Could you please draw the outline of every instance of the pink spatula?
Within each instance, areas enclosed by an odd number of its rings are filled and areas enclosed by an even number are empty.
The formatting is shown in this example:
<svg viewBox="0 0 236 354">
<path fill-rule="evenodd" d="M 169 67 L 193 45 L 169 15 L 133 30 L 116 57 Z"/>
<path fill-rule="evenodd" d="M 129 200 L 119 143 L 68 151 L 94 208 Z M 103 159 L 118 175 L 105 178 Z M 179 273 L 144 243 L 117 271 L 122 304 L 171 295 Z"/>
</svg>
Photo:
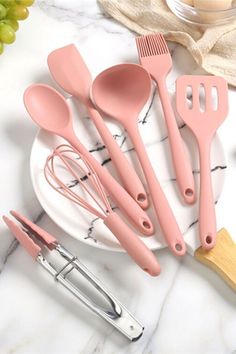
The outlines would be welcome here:
<svg viewBox="0 0 236 354">
<path fill-rule="evenodd" d="M 147 71 L 139 65 L 133 64 L 120 64 L 107 69 L 97 76 L 92 86 L 92 92 L 94 100 L 97 105 L 101 110 L 121 123 L 127 131 L 132 141 L 144 173 L 158 220 L 169 247 L 175 255 L 181 256 L 185 254 L 186 248 L 182 235 L 170 206 L 157 178 L 154 171 L 141 138 L 138 128 L 138 115 L 146 103 L 150 96 L 151 90 L 151 78 Z"/>
<path fill-rule="evenodd" d="M 197 140 L 200 158 L 200 195 L 199 218 L 199 229 L 201 242 L 203 249 L 210 249 L 214 247 L 217 233 L 213 194 L 212 187 L 210 169 L 211 171 L 210 158 L 210 153 L 211 141 L 215 134 L 217 129 L 226 117 L 228 112 L 228 91 L 226 82 L 222 77 L 206 76 L 189 76 L 185 75 L 177 79 L 176 84 L 176 104 L 178 113 L 194 134 Z M 205 100 L 204 109 L 200 104 L 200 89 L 204 90 L 205 96 Z M 190 88 L 192 92 L 192 104 L 190 109 L 187 98 L 187 92 Z M 214 107 L 213 100 L 213 89 L 217 90 L 217 107 Z"/>
</svg>

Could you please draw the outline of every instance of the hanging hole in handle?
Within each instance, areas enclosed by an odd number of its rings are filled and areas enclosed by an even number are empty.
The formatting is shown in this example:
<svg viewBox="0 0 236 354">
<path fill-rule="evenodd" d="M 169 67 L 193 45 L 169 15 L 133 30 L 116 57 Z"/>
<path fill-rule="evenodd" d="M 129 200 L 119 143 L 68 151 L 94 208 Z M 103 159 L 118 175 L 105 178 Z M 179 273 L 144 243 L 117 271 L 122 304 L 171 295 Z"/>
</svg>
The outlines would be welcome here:
<svg viewBox="0 0 236 354">
<path fill-rule="evenodd" d="M 144 220 L 142 224 L 145 229 L 151 229 L 151 226 L 149 222 L 145 221 Z"/>
<path fill-rule="evenodd" d="M 206 240 L 206 242 L 208 245 L 212 243 L 213 240 L 211 235 L 207 235 Z"/>
<path fill-rule="evenodd" d="M 139 195 L 138 193 L 137 200 L 138 202 L 142 202 L 146 201 L 147 198 L 145 194 L 141 193 Z"/>
<path fill-rule="evenodd" d="M 180 252 L 181 250 L 182 252 L 183 248 L 181 244 L 177 243 L 175 246 L 176 251 Z"/>
<path fill-rule="evenodd" d="M 130 330 L 133 331 L 134 330 L 134 326 L 132 325 L 130 325 Z"/>
<path fill-rule="evenodd" d="M 185 195 L 188 197 L 192 197 L 194 195 L 194 191 L 190 188 L 187 188 L 185 191 Z"/>
</svg>

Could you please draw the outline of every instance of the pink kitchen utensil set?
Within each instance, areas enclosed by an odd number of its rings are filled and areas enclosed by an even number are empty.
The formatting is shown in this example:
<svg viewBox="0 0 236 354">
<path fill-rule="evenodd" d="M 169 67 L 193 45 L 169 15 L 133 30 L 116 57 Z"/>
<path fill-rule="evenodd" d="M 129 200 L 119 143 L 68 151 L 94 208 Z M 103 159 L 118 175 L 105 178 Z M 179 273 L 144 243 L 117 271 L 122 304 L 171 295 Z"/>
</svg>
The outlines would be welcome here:
<svg viewBox="0 0 236 354">
<path fill-rule="evenodd" d="M 166 43 L 161 33 L 137 38 L 136 42 L 141 65 L 128 63 L 113 66 L 103 71 L 92 82 L 92 77 L 81 55 L 73 44 L 53 51 L 48 57 L 48 66 L 53 77 L 63 90 L 69 93 L 85 106 L 105 145 L 122 185 L 95 158 L 80 141 L 74 129 L 72 111 L 66 99 L 56 89 L 44 84 L 34 84 L 27 88 L 24 95 L 24 104 L 33 121 L 41 128 L 64 139 L 69 144 L 62 144 L 55 148 L 46 159 L 43 178 L 47 185 L 67 199 L 76 207 L 81 207 L 102 220 L 124 249 L 139 267 L 152 276 L 158 276 L 161 269 L 155 255 L 145 244 L 141 236 L 149 237 L 156 231 L 146 209 L 149 207 L 148 192 L 163 235 L 168 246 L 174 255 L 182 256 L 187 252 L 183 236 L 168 200 L 155 173 L 138 128 L 138 116 L 151 97 L 153 84 L 157 85 L 164 114 L 173 165 L 182 202 L 188 205 L 193 204 L 199 199 L 199 238 L 202 246 L 191 247 L 196 256 L 202 263 L 210 263 L 212 268 L 217 264 L 216 271 L 220 274 L 225 274 L 230 285 L 235 283 L 226 266 L 223 273 L 221 262 L 212 262 L 206 255 L 215 246 L 217 230 L 210 171 L 210 152 L 211 142 L 219 126 L 227 116 L 228 109 L 227 85 L 223 78 L 208 76 L 182 76 L 176 80 L 176 106 L 179 115 L 195 136 L 199 147 L 200 197 L 198 195 L 187 150 L 181 136 L 167 90 L 166 78 L 172 67 L 172 60 Z M 108 292 L 99 280 L 51 235 L 17 212 L 11 212 L 12 216 L 21 224 L 20 226 L 7 217 L 3 217 L 5 223 L 19 242 L 34 259 L 88 308 L 107 321 L 132 341 L 141 337 L 144 329 L 140 324 L 115 297 Z M 131 140 L 147 183 L 148 191 L 146 191 L 140 177 L 128 160 L 108 128 L 102 114 L 112 118 L 124 127 Z M 69 277 L 74 270 L 89 282 L 107 303 L 106 307 L 98 305 L 75 284 Z M 59 266 L 47 260 L 48 253 L 44 254 L 45 249 L 54 252 L 64 260 L 64 266 Z M 213 91 L 216 91 L 217 107 L 213 103 Z M 225 230 L 221 230 L 221 242 L 224 241 Z M 204 89 L 203 105 L 199 94 Z M 131 223 L 131 227 L 123 220 L 123 216 Z M 140 235 L 135 232 L 132 227 L 138 231 Z"/>
<path fill-rule="evenodd" d="M 188 155 L 180 134 L 169 98 L 166 86 L 166 77 L 173 64 L 163 35 L 157 34 L 141 37 L 136 40 L 141 66 L 137 64 L 120 64 L 107 69 L 98 75 L 93 82 L 90 73 L 79 52 L 73 45 L 58 49 L 51 53 L 48 58 L 48 64 L 52 75 L 62 88 L 81 101 L 87 108 L 88 113 L 91 117 L 107 147 L 112 161 L 115 165 L 126 190 L 99 164 L 78 139 L 73 128 L 71 111 L 64 97 L 51 87 L 41 84 L 33 85 L 26 90 L 24 97 L 25 105 L 32 119 L 42 128 L 65 139 L 87 162 L 96 175 L 100 182 L 116 204 L 142 235 L 153 235 L 154 229 L 152 223 L 148 216 L 141 208 L 146 208 L 148 204 L 147 195 L 136 173 L 128 162 L 106 126 L 98 110 L 115 119 L 124 127 L 130 137 L 142 168 L 147 183 L 155 213 L 166 241 L 171 251 L 178 256 L 183 256 L 186 252 L 186 246 L 181 232 L 172 210 L 156 176 L 139 133 L 137 124 L 138 116 L 150 97 L 152 88 L 152 78 L 157 84 L 159 91 L 166 122 L 174 167 L 176 172 L 176 178 L 184 201 L 188 204 L 193 203 L 196 199 L 194 180 Z M 177 109 L 182 119 L 194 132 L 198 139 L 200 151 L 200 167 L 201 185 L 199 215 L 200 222 L 199 235 L 203 249 L 210 249 L 215 245 L 216 227 L 210 179 L 209 149 L 210 142 L 219 124 L 227 116 L 227 86 L 223 79 L 219 78 L 191 76 L 188 81 L 185 76 L 177 80 L 176 91 Z M 125 235 L 130 242 L 126 244 L 126 250 L 139 265 L 153 275 L 157 275 L 159 271 L 155 262 L 147 267 L 141 262 L 140 249 L 145 247 L 142 242 L 136 241 L 138 237 Z M 199 110 L 198 99 L 198 88 L 201 83 L 205 84 L 206 94 L 206 108 L 203 113 Z M 218 108 L 214 112 L 211 106 L 211 90 L 214 86 L 218 90 Z M 191 110 L 186 107 L 186 92 L 188 84 L 193 88 L 193 102 Z M 116 227 L 115 234 L 124 246 L 124 239 Z M 147 259 L 154 261 L 149 252 L 145 249 Z M 90 90 L 92 97 L 95 107 L 90 98 Z M 214 115 L 209 120 L 209 115 Z M 203 136 L 203 131 L 208 133 Z"/>
<path fill-rule="evenodd" d="M 45 173 L 47 180 L 57 191 L 101 218 L 117 238 L 123 247 L 140 267 L 152 275 L 159 275 L 160 269 L 155 257 L 136 234 L 113 212 L 107 197 L 107 193 L 116 204 L 124 215 L 142 235 L 149 236 L 154 233 L 154 227 L 148 215 L 144 210 L 148 205 L 148 197 L 142 183 L 108 129 L 99 111 L 117 120 L 126 130 L 131 139 L 147 183 L 157 219 L 168 246 L 175 255 L 182 256 L 186 253 L 186 245 L 174 214 L 155 174 L 139 132 L 137 122 L 140 112 L 149 99 L 152 91 L 152 78 L 158 87 L 166 123 L 174 168 L 176 173 L 176 180 L 185 203 L 190 204 L 195 202 L 197 197 L 192 170 L 186 149 L 182 140 L 168 95 L 166 84 L 166 77 L 172 66 L 171 56 L 163 36 L 159 34 L 137 37 L 136 41 L 141 64 L 122 64 L 111 67 L 99 74 L 93 82 L 90 72 L 80 54 L 73 44 L 53 51 L 48 58 L 48 66 L 53 77 L 62 88 L 84 104 L 108 150 L 112 161 L 116 168 L 124 189 L 80 142 L 74 130 L 71 109 L 63 96 L 50 86 L 42 84 L 34 84 L 25 91 L 24 102 L 27 110 L 33 120 L 42 128 L 65 139 L 72 146 L 64 150 L 60 148 L 55 149 L 46 162 Z M 227 116 L 227 84 L 220 78 L 191 76 L 178 78 L 176 88 L 176 103 L 179 114 L 186 124 L 190 126 L 197 138 L 200 152 L 200 167 L 201 185 L 199 215 L 200 222 L 199 235 L 203 249 L 210 249 L 215 245 L 216 227 L 210 177 L 210 142 L 220 123 Z M 102 212 L 96 210 L 76 195 L 72 188 L 63 182 L 54 163 L 57 158 L 70 172 L 71 178 L 78 179 L 78 184 L 87 191 L 87 188 L 81 178 L 85 176 L 92 184 L 103 203 Z M 198 94 L 199 85 L 204 85 L 206 105 L 204 112 L 199 111 Z M 211 90 L 215 86 L 218 94 L 218 106 L 216 111 L 213 110 L 211 100 Z M 188 108 L 186 92 L 188 86 L 192 86 L 192 108 Z M 82 170 L 79 161 L 85 163 L 87 170 Z M 73 153 L 75 158 L 68 158 L 68 152 Z M 80 166 L 80 174 L 77 173 Z"/>
</svg>

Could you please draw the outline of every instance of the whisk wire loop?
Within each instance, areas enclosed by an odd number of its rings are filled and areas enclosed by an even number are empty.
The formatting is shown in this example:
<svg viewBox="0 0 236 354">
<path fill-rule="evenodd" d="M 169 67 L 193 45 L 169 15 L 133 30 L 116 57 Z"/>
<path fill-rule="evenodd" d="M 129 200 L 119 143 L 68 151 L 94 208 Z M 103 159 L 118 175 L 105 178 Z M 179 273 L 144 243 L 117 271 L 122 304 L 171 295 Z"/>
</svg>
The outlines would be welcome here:
<svg viewBox="0 0 236 354">
<path fill-rule="evenodd" d="M 112 210 L 103 187 L 100 182 L 92 166 L 90 165 L 85 157 L 72 147 L 66 144 L 62 144 L 57 147 L 48 157 L 45 164 L 44 171 L 45 178 L 52 188 L 62 195 L 100 218 L 104 220 L 108 214 L 112 212 Z M 62 180 L 58 175 L 58 171 L 59 167 L 65 168 L 77 183 L 72 186 L 62 181 Z M 84 199 L 79 196 L 72 188 L 77 184 L 79 184 L 83 190 L 87 193 L 100 210 L 94 207 Z M 91 188 L 89 185 L 86 180 L 91 183 Z M 75 157 L 70 156 L 75 153 Z M 59 160 L 59 166 L 57 160 Z"/>
</svg>

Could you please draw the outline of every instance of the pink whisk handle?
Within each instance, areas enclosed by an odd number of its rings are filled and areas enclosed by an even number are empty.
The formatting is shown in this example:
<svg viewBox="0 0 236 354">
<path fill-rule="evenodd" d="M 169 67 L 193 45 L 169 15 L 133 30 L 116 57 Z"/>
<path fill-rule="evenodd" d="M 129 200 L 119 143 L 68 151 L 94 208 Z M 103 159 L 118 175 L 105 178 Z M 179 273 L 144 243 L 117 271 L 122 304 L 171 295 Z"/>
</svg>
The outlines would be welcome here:
<svg viewBox="0 0 236 354">
<path fill-rule="evenodd" d="M 103 186 L 108 192 L 117 205 L 122 211 L 137 228 L 142 234 L 147 235 L 152 235 L 154 231 L 154 228 L 150 219 L 146 213 L 125 190 L 109 173 L 93 156 L 78 140 L 76 136 L 70 133 L 70 138 L 67 139 L 73 147 L 80 153 L 85 156 L 87 160 L 96 172 Z"/>
<path fill-rule="evenodd" d="M 103 119 L 99 113 L 95 108 L 90 105 L 87 107 L 88 113 L 92 118 L 105 144 L 110 156 L 113 163 L 124 186 L 127 191 L 133 198 L 143 209 L 147 209 L 148 205 L 148 200 L 147 195 L 143 186 L 137 174 L 134 169 L 128 161 L 125 155 L 122 151 L 118 144 L 104 123 Z"/>
<path fill-rule="evenodd" d="M 141 240 L 138 235 L 131 230 L 128 225 L 123 222 L 123 221 L 116 213 L 112 212 L 105 218 L 104 223 L 111 231 L 120 243 L 121 245 L 127 252 L 134 261 L 144 270 L 148 273 L 153 276 L 157 276 L 160 272 L 160 267 L 153 253 L 149 249 Z"/>
</svg>

